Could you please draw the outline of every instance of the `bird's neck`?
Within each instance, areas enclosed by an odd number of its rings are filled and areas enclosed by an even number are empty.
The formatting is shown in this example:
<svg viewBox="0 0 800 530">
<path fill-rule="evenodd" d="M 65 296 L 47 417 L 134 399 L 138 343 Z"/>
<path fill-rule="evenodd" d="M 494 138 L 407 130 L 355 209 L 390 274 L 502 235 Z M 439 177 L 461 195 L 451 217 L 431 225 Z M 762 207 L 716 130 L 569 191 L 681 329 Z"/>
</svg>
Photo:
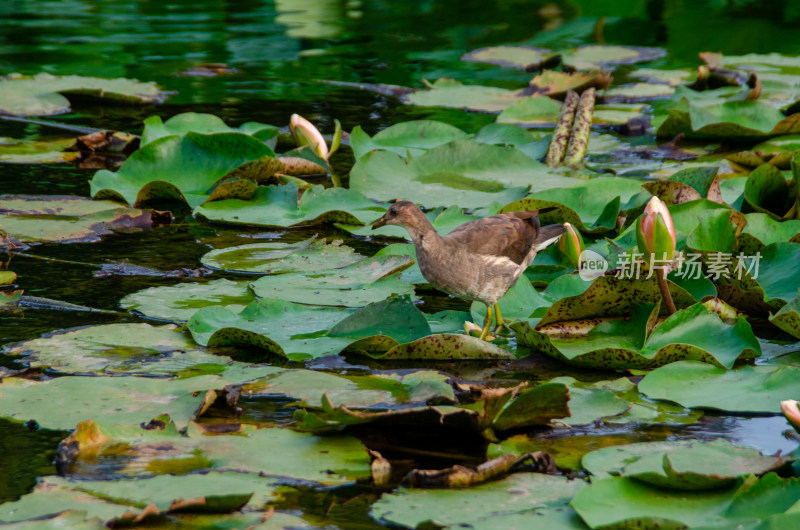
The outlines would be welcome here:
<svg viewBox="0 0 800 530">
<path fill-rule="evenodd" d="M 417 252 L 424 251 L 422 252 L 430 253 L 441 246 L 443 242 L 443 238 L 438 233 L 427 218 L 420 212 L 419 216 L 414 224 L 406 227 L 408 231 Z"/>
</svg>

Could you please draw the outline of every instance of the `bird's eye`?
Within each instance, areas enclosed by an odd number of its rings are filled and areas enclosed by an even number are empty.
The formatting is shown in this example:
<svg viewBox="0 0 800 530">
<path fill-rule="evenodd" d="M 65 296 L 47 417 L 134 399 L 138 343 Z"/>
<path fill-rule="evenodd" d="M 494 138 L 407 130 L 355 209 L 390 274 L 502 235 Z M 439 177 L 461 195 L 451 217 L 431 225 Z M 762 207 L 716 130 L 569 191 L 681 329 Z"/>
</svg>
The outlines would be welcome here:
<svg viewBox="0 0 800 530">
<path fill-rule="evenodd" d="M 395 216 L 397 214 L 396 210 L 392 209 L 390 209 L 388 213 L 389 213 L 390 216 Z"/>
</svg>

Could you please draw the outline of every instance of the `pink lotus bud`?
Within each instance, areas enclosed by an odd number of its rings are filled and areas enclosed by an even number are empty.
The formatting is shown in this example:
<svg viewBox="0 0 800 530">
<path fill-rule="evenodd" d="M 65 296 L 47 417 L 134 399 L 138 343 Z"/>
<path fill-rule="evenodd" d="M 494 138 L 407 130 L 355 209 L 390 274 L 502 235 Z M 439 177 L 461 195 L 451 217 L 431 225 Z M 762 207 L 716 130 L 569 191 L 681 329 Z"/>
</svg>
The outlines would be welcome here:
<svg viewBox="0 0 800 530">
<path fill-rule="evenodd" d="M 795 400 L 785 400 L 780 403 L 781 411 L 792 426 L 800 433 L 800 403 Z"/>
<path fill-rule="evenodd" d="M 324 160 L 328 160 L 329 154 L 328 148 L 324 138 L 317 128 L 307 120 L 298 114 L 293 114 L 290 119 L 290 130 L 298 146 L 310 146 L 314 153 Z"/>
<path fill-rule="evenodd" d="M 637 222 L 637 241 L 639 249 L 646 257 L 652 256 L 656 259 L 662 259 L 671 260 L 675 252 L 676 246 L 676 234 L 670 212 L 664 202 L 654 196 L 649 201 L 642 215 Z"/>
<path fill-rule="evenodd" d="M 576 268 L 580 268 L 580 256 L 584 249 L 584 244 L 581 236 L 570 223 L 563 223 L 566 230 L 561 236 L 558 243 L 559 250 L 565 254 Z"/>
</svg>

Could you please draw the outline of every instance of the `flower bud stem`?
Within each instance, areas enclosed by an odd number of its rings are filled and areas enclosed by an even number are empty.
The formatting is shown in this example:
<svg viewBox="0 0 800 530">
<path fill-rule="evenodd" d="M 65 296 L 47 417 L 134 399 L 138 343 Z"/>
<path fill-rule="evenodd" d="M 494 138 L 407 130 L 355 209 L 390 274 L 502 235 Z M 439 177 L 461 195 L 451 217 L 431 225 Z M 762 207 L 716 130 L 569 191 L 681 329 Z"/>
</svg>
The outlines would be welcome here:
<svg viewBox="0 0 800 530">
<path fill-rule="evenodd" d="M 670 293 L 666 278 L 665 273 L 663 269 L 657 269 L 656 272 L 657 280 L 661 291 L 662 297 L 666 305 L 670 315 L 675 313 L 677 310 L 672 299 L 671 293 Z"/>
</svg>

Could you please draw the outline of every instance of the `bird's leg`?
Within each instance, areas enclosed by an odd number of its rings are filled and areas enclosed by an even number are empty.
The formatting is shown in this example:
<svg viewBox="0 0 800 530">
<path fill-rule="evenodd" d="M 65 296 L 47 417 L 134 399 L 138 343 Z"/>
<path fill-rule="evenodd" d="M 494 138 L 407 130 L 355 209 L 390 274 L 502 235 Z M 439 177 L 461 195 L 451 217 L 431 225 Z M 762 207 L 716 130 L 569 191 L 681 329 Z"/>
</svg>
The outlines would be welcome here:
<svg viewBox="0 0 800 530">
<path fill-rule="evenodd" d="M 502 328 L 508 331 L 512 331 L 509 325 L 507 324 L 500 311 L 499 304 L 494 304 L 494 310 L 496 318 L 496 322 L 495 333 L 499 332 Z"/>
<path fill-rule="evenodd" d="M 486 337 L 493 321 L 493 315 L 492 306 L 487 306 L 487 314 L 485 319 L 483 328 L 480 336 L 480 340 L 485 340 Z"/>
</svg>

